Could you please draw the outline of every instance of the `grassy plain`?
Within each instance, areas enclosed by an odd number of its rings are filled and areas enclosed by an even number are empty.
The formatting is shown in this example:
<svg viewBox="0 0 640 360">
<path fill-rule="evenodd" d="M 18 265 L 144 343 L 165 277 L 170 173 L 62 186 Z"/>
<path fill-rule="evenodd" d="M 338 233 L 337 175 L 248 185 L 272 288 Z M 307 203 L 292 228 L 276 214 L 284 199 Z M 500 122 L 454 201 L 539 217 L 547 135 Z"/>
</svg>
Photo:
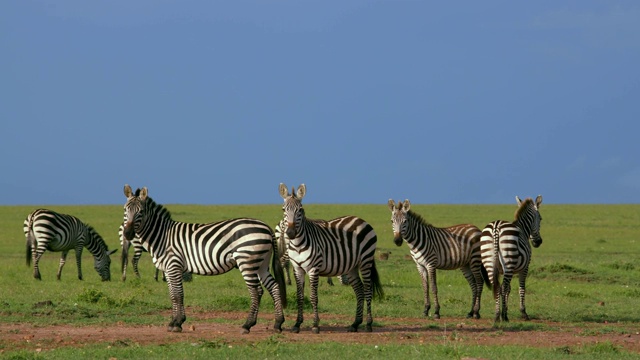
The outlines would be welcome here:
<svg viewBox="0 0 640 360">
<path fill-rule="evenodd" d="M 626 332 L 640 321 L 640 209 L 640 205 L 543 205 L 541 209 L 543 245 L 533 251 L 533 259 L 527 285 L 527 310 L 532 319 L 577 324 L 608 323 L 612 332 Z M 0 211 L 0 319 L 0 324 L 27 323 L 37 327 L 65 324 L 74 326 L 126 324 L 139 325 L 167 324 L 170 305 L 166 284 L 153 281 L 154 267 L 146 253 L 140 261 L 142 277 L 137 280 L 130 269 L 127 282 L 120 281 L 120 250 L 112 258 L 112 282 L 102 283 L 93 268 L 93 259 L 85 248 L 83 259 L 84 282 L 77 280 L 74 255 L 70 253 L 60 282 L 55 279 L 60 253 L 46 252 L 41 262 L 42 281 L 33 280 L 32 270 L 26 266 L 23 220 L 36 206 L 1 206 Z M 84 346 L 82 350 L 64 347 L 44 352 L 14 349 L 0 334 L 0 355 L 8 358 L 141 357 L 155 353 L 160 357 L 195 358 L 226 357 L 247 358 L 254 354 L 261 358 L 317 358 L 333 354 L 342 358 L 352 358 L 365 356 L 459 358 L 468 354 L 490 358 L 564 358 L 565 354 L 557 349 L 531 349 L 523 355 L 522 348 L 505 346 L 462 347 L 449 344 L 431 344 L 415 349 L 399 345 L 385 346 L 386 355 L 368 345 L 314 344 L 288 344 L 275 337 L 243 347 L 236 347 L 232 355 L 224 344 L 212 343 L 114 348 L 97 345 Z M 446 326 L 447 317 L 461 317 L 469 311 L 471 297 L 468 285 L 459 271 L 438 271 L 438 282 L 442 322 L 422 318 L 423 298 L 419 277 L 406 246 L 397 247 L 393 244 L 389 210 L 385 205 L 341 205 L 305 204 L 307 217 L 328 219 L 347 214 L 360 216 L 372 224 L 378 235 L 378 252 L 390 252 L 389 259 L 377 263 L 386 297 L 373 303 L 374 327 L 382 328 L 393 323 L 393 318 L 412 318 L 429 326 Z M 249 296 L 240 274 L 233 272 L 215 277 L 194 276 L 194 281 L 185 285 L 185 300 L 187 307 L 187 328 L 201 314 L 214 311 L 247 312 L 249 305 Z M 480 227 L 495 219 L 511 220 L 516 209 L 515 200 L 513 205 L 428 205 L 412 204 L 411 208 L 437 227 L 470 222 Z M 166 205 L 175 220 L 190 222 L 209 222 L 241 216 L 255 217 L 275 226 L 281 216 L 280 204 L 230 206 Z M 119 247 L 117 231 L 122 219 L 122 207 L 117 205 L 98 206 L 44 206 L 50 209 L 77 216 L 93 226 L 106 240 L 110 248 Z M 337 326 L 348 326 L 355 310 L 355 299 L 351 289 L 339 286 L 330 287 L 322 281 L 319 296 L 321 337 L 324 315 L 342 315 L 350 320 Z M 511 323 L 499 326 L 533 333 L 545 326 L 520 321 L 517 300 L 517 281 L 515 281 L 509 310 Z M 606 344 L 596 349 L 583 349 L 583 358 L 634 357 Z M 258 324 L 272 324 L 273 305 L 269 296 L 264 295 Z M 295 318 L 295 284 L 287 289 L 290 306 L 286 313 L 285 328 L 290 328 Z M 492 318 L 494 305 L 489 290 L 484 289 L 481 314 L 485 318 Z M 311 307 L 307 301 L 304 327 L 311 323 Z M 36 306 L 49 301 L 52 305 Z M 243 321 L 236 321 L 239 330 Z"/>
</svg>

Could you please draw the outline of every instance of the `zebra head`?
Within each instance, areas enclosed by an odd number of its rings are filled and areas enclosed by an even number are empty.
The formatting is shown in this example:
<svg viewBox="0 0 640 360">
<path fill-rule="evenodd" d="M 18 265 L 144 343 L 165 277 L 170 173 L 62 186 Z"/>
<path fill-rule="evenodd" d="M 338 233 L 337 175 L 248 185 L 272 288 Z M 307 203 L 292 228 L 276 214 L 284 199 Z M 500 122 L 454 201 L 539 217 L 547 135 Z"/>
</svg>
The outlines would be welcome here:
<svg viewBox="0 0 640 360">
<path fill-rule="evenodd" d="M 94 268 L 103 281 L 111 281 L 110 270 L 111 261 L 110 256 L 118 250 L 117 248 L 110 251 L 107 246 L 103 238 L 91 226 L 87 226 L 88 237 L 92 239 L 88 247 L 90 252 L 92 252 L 94 259 Z"/>
<path fill-rule="evenodd" d="M 302 183 L 295 192 L 293 187 L 290 195 L 287 186 L 281 182 L 279 189 L 280 194 L 284 201 L 283 208 L 284 216 L 283 220 L 286 221 L 286 228 L 285 233 L 289 239 L 294 239 L 299 232 L 302 221 L 305 217 L 304 209 L 303 209 L 301 201 L 306 193 L 306 186 Z"/>
<path fill-rule="evenodd" d="M 125 215 L 124 217 L 125 221 L 123 225 L 123 234 L 125 239 L 130 241 L 134 239 L 136 231 L 136 229 L 139 229 L 142 223 L 148 192 L 147 188 L 143 186 L 143 189 L 136 189 L 135 194 L 127 183 L 124 188 L 125 197 L 127 197 L 127 201 L 124 206 L 124 211 Z"/>
<path fill-rule="evenodd" d="M 389 198 L 388 206 L 392 213 L 391 219 L 394 236 L 394 242 L 397 246 L 401 246 L 403 241 L 403 237 L 406 237 L 408 227 L 407 214 L 410 209 L 410 203 L 408 199 L 403 202 L 400 200 L 396 205 L 393 200 Z"/>
<path fill-rule="evenodd" d="M 542 196 L 538 195 L 535 202 L 529 198 L 522 202 L 518 196 L 516 196 L 516 200 L 519 208 L 516 212 L 516 217 L 522 216 L 526 217 L 528 225 L 530 226 L 530 234 L 529 239 L 531 240 L 533 247 L 537 248 L 542 244 L 543 240 L 540 234 L 540 231 L 542 218 L 539 212 L 539 209 L 542 202 Z"/>
</svg>

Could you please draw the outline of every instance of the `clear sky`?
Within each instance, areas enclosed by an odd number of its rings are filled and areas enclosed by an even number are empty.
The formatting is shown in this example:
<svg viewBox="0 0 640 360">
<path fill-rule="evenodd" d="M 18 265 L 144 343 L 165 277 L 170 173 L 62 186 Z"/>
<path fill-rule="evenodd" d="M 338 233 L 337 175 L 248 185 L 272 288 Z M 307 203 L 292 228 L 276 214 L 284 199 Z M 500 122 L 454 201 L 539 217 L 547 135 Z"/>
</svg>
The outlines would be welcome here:
<svg viewBox="0 0 640 360">
<path fill-rule="evenodd" d="M 146 187 L 159 204 L 280 204 L 279 182 L 290 186 L 307 185 L 306 203 L 381 203 L 408 198 L 414 203 L 489 204 L 515 203 L 514 197 L 543 195 L 545 203 L 640 203 L 640 1 L 357 1 L 158 1 L 154 0 L 114 1 L 0 1 L 0 150 L 1 154 L 0 205 L 93 204 L 124 204 L 123 186 Z"/>
</svg>

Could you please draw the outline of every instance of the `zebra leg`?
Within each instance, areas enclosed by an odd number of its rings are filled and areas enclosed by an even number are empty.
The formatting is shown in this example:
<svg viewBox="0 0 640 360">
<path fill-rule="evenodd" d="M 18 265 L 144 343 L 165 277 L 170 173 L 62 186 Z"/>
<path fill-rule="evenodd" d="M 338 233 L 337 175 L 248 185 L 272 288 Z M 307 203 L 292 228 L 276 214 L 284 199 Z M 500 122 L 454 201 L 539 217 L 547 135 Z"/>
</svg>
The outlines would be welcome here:
<svg viewBox="0 0 640 360">
<path fill-rule="evenodd" d="M 461 269 L 465 278 L 469 284 L 471 289 L 472 294 L 471 311 L 467 314 L 467 318 L 473 318 L 477 319 L 480 318 L 479 313 L 479 300 L 477 296 L 477 291 L 476 278 L 472 272 L 470 266 L 465 266 L 461 268 Z"/>
<path fill-rule="evenodd" d="M 286 275 L 287 280 L 286 281 L 287 285 L 291 285 L 292 283 L 291 284 L 290 266 L 289 262 L 286 262 L 283 267 L 285 269 Z"/>
<path fill-rule="evenodd" d="M 45 251 L 40 251 L 34 247 L 32 258 L 33 258 L 34 268 L 33 277 L 38 280 L 41 280 L 41 275 L 39 269 L 39 261 Z"/>
<path fill-rule="evenodd" d="M 79 243 L 76 248 L 75 250 L 76 260 L 78 272 L 78 278 L 79 280 L 83 280 L 82 270 L 81 265 L 83 245 L 82 243 Z M 61 272 L 61 267 L 60 270 Z"/>
<path fill-rule="evenodd" d="M 357 332 L 359 326 L 363 321 L 363 310 L 365 295 L 364 285 L 357 271 L 359 270 L 355 270 L 350 273 L 350 282 L 355 294 L 357 303 L 355 319 L 352 325 L 348 328 L 347 332 Z"/>
<path fill-rule="evenodd" d="M 309 272 L 310 294 L 310 298 L 312 306 L 313 314 L 314 318 L 313 320 L 312 331 L 315 335 L 319 333 L 319 326 L 318 303 L 318 283 L 319 279 L 318 275 L 314 272 Z"/>
<path fill-rule="evenodd" d="M 122 281 L 126 281 L 126 273 L 128 265 L 128 251 L 130 246 L 130 242 L 121 236 L 121 246 L 122 250 L 121 255 L 121 262 L 122 278 L 121 276 Z"/>
<path fill-rule="evenodd" d="M 167 328 L 168 332 L 181 332 L 182 328 L 181 326 L 186 319 L 184 307 L 184 296 L 182 278 L 182 273 L 181 269 L 173 269 L 167 271 L 167 282 L 169 289 L 170 298 L 172 303 L 172 318 Z"/>
<path fill-rule="evenodd" d="M 436 319 L 440 319 L 440 308 L 438 296 L 437 285 L 436 271 L 435 267 L 428 266 L 427 269 L 431 290 L 434 300 L 434 313 L 433 318 Z"/>
<path fill-rule="evenodd" d="M 139 249 L 134 246 L 134 255 L 132 261 L 134 272 L 137 278 L 140 278 L 139 268 L 138 264 L 142 254 L 142 250 Z"/>
<path fill-rule="evenodd" d="M 333 286 L 334 286 L 334 284 L 332 278 L 333 277 L 328 277 L 327 280 L 328 285 Z"/>
<path fill-rule="evenodd" d="M 61 279 L 61 275 L 62 269 L 66 262 L 66 258 L 68 253 L 68 251 L 62 251 L 61 257 L 60 258 L 58 271 L 56 276 L 57 280 L 59 280 Z M 79 277 L 81 276 L 79 273 Z"/>
<path fill-rule="evenodd" d="M 274 330 L 279 333 L 282 331 L 282 325 L 284 322 L 284 317 L 282 303 L 279 286 L 278 284 L 271 274 L 267 270 L 267 275 L 263 277 L 261 275 L 261 281 L 262 285 L 266 288 L 273 300 L 275 309 L 275 317 Z"/>
<path fill-rule="evenodd" d="M 258 284 L 257 286 L 249 284 L 249 281 L 254 282 L 246 279 L 251 299 L 251 304 L 249 314 L 247 319 L 244 325 L 242 326 L 243 330 L 243 334 L 249 334 L 250 330 L 257 322 L 257 316 L 262 295 L 263 295 L 263 288 Z"/>
<path fill-rule="evenodd" d="M 297 317 L 296 322 L 292 327 L 291 331 L 295 333 L 299 333 L 300 329 L 300 325 L 302 324 L 303 320 L 304 293 L 305 277 L 304 271 L 300 268 L 294 267 L 294 276 L 296 283 L 296 289 L 297 311 Z"/>
<path fill-rule="evenodd" d="M 495 306 L 495 311 L 494 322 L 498 322 L 500 319 L 500 312 L 502 297 L 502 288 L 499 281 L 499 278 L 496 276 L 495 282 L 492 282 L 493 298 L 494 296 Z"/>
<path fill-rule="evenodd" d="M 423 266 L 419 265 L 418 266 L 418 271 L 420 275 L 422 284 L 424 300 L 424 305 L 423 316 L 427 317 L 429 315 L 430 305 L 430 297 L 429 292 L 428 275 L 426 270 Z"/>
<path fill-rule="evenodd" d="M 509 321 L 508 316 L 508 302 L 511 289 L 511 285 L 510 284 L 511 280 L 511 276 L 509 276 L 505 274 L 503 281 L 502 288 L 502 311 L 501 315 L 502 319 L 505 323 Z"/>
<path fill-rule="evenodd" d="M 520 304 L 520 308 L 522 319 L 527 320 L 525 321 L 531 320 L 526 312 L 525 303 L 525 282 L 527 275 L 527 270 L 523 271 L 519 274 L 519 290 Z"/>
</svg>

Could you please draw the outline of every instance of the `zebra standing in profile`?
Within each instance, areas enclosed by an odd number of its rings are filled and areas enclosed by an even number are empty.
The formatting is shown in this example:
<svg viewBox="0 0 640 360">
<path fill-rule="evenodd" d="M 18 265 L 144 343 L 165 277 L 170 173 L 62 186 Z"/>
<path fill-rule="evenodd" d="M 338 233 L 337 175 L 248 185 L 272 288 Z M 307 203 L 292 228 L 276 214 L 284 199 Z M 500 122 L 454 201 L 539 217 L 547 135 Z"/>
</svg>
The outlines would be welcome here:
<svg viewBox="0 0 640 360">
<path fill-rule="evenodd" d="M 85 245 L 94 258 L 94 267 L 104 282 L 110 280 L 110 255 L 117 251 L 117 249 L 110 251 L 102 237 L 90 226 L 84 223 L 75 216 L 62 214 L 46 209 L 37 209 L 29 214 L 23 223 L 23 229 L 26 239 L 26 257 L 27 265 L 30 266 L 32 259 L 34 264 L 34 278 L 41 280 L 41 275 L 39 269 L 39 261 L 46 250 L 62 253 L 56 279 L 61 280 L 61 273 L 69 250 L 75 250 L 78 275 L 79 280 L 83 279 L 81 264 L 82 252 Z"/>
<path fill-rule="evenodd" d="M 429 286 L 434 298 L 434 319 L 440 319 L 440 313 L 436 276 L 436 269 L 447 270 L 461 269 L 471 288 L 472 296 L 471 310 L 466 317 L 481 318 L 479 314 L 483 282 L 488 280 L 482 264 L 480 249 L 481 230 L 472 224 L 463 224 L 442 228 L 435 227 L 428 223 L 419 215 L 412 210 L 409 200 L 396 203 L 391 199 L 387 202 L 392 214 L 391 218 L 395 245 L 401 246 L 404 238 L 407 243 L 422 280 L 425 305 L 423 315 L 428 317 L 430 306 Z"/>
<path fill-rule="evenodd" d="M 287 285 L 291 285 L 290 268 L 290 261 L 287 249 L 289 240 L 285 232 L 282 230 L 285 229 L 287 224 L 285 218 L 276 225 L 275 229 L 275 233 L 276 239 L 278 246 L 278 250 L 280 262 L 285 272 L 287 281 Z M 345 286 L 349 286 L 348 280 L 346 275 L 340 275 L 339 278 L 340 283 Z M 334 286 L 333 282 L 332 277 L 327 277 L 327 282 L 329 286 Z"/>
<path fill-rule="evenodd" d="M 346 216 L 327 221 L 307 219 L 301 201 L 306 192 L 306 186 L 303 184 L 290 194 L 285 184 L 280 183 L 279 193 L 284 200 L 283 208 L 284 218 L 287 223 L 285 232 L 288 238 L 288 254 L 293 267 L 297 288 L 297 303 L 298 311 L 297 320 L 291 331 L 298 333 L 303 319 L 303 312 L 305 273 L 309 275 L 310 289 L 310 298 L 314 315 L 312 332 L 319 333 L 318 300 L 318 276 L 337 276 L 346 274 L 357 298 L 356 319 L 347 331 L 355 332 L 363 321 L 363 306 L 365 300 L 367 309 L 366 331 L 372 332 L 371 300 L 374 294 L 382 298 L 383 293 L 374 258 L 378 238 L 373 228 L 364 220 L 354 216 Z"/>
<path fill-rule="evenodd" d="M 535 201 L 529 198 L 522 201 L 516 196 L 518 207 L 515 213 L 515 220 L 511 222 L 500 220 L 489 223 L 482 232 L 481 243 L 482 261 L 492 285 L 495 307 L 495 321 L 501 320 L 508 321 L 508 300 L 511 289 L 510 283 L 514 274 L 519 274 L 519 291 L 521 316 L 525 320 L 529 320 L 525 307 L 525 283 L 531 258 L 531 248 L 529 243 L 530 239 L 534 247 L 539 247 L 543 241 L 539 231 L 542 219 L 539 210 L 543 197 L 539 195 Z M 500 287 L 499 274 L 503 274 L 503 283 Z"/>
<path fill-rule="evenodd" d="M 172 305 L 172 318 L 168 326 L 168 331 L 177 332 L 182 331 L 182 325 L 186 319 L 184 307 L 183 279 L 181 275 L 185 272 L 202 275 L 220 275 L 237 267 L 242 274 L 251 296 L 251 305 L 249 314 L 242 331 L 247 334 L 256 323 L 260 302 L 265 286 L 273 299 L 275 308 L 275 320 L 274 329 L 279 332 L 284 321 L 283 309 L 286 305 L 286 292 L 284 275 L 276 254 L 277 250 L 273 232 L 269 226 L 258 220 L 246 218 L 231 219 L 209 224 L 194 224 L 175 221 L 167 209 L 161 205 L 156 203 L 149 197 L 147 188 L 139 189 L 134 193 L 129 185 L 125 185 L 124 194 L 127 200 L 124 206 L 127 221 L 124 225 L 124 235 L 127 240 L 132 240 L 136 235 L 151 255 L 157 268 L 165 272 Z M 269 261 L 272 257 L 273 277 L 269 271 Z"/>
</svg>

